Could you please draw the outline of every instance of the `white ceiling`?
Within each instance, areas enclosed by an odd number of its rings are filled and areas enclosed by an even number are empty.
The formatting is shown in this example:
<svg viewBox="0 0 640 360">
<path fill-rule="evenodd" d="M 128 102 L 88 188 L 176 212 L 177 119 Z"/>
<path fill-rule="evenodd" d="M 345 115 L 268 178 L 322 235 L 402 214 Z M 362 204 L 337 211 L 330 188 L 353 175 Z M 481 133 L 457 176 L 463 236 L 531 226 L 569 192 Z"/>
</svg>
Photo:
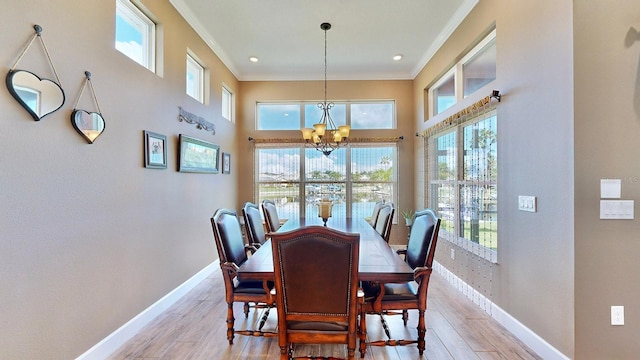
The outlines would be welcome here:
<svg viewBox="0 0 640 360">
<path fill-rule="evenodd" d="M 324 32 L 320 28 L 320 23 L 329 22 L 333 26 L 327 33 L 327 79 L 347 80 L 413 79 L 425 64 L 472 9 L 479 0 L 169 0 L 173 5 L 240 81 L 269 80 L 318 80 L 324 77 Z M 258 56 L 259 60 L 256 64 L 248 61 L 251 56 Z M 392 57 L 398 54 L 404 55 L 402 60 L 394 61 Z"/>
</svg>

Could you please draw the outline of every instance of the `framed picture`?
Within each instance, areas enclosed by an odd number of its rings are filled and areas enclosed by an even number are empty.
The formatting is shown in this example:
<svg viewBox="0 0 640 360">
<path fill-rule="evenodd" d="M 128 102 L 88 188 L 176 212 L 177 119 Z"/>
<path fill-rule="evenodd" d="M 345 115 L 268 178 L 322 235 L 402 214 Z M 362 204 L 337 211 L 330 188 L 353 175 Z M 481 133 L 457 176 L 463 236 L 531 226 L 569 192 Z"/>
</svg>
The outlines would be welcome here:
<svg viewBox="0 0 640 360">
<path fill-rule="evenodd" d="M 162 169 L 167 168 L 167 160 L 166 137 L 167 136 L 148 131 L 143 131 L 144 139 L 144 167 L 149 168 Z"/>
<path fill-rule="evenodd" d="M 228 153 L 224 153 L 223 151 L 222 156 L 222 173 L 225 174 L 230 174 L 230 154 Z"/>
<path fill-rule="evenodd" d="M 178 168 L 179 172 L 212 173 L 219 173 L 219 146 L 208 142 L 180 134 L 179 137 L 179 145 Z"/>
</svg>

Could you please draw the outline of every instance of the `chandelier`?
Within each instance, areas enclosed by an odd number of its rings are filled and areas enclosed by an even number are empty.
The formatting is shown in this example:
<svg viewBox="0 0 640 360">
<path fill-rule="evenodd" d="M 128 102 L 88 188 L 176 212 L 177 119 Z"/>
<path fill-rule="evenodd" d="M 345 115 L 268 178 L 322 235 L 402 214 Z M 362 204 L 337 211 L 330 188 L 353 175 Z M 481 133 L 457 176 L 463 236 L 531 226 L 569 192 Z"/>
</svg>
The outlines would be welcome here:
<svg viewBox="0 0 640 360">
<path fill-rule="evenodd" d="M 302 134 L 307 146 L 314 148 L 319 151 L 328 156 L 341 145 L 345 145 L 348 141 L 350 130 L 350 126 L 344 125 L 336 127 L 330 115 L 330 110 L 335 104 L 327 101 L 327 32 L 331 27 L 331 23 L 323 23 L 319 26 L 324 32 L 324 101 L 316 105 L 321 109 L 322 113 L 319 123 L 314 124 L 313 128 L 305 128 L 301 129 Z"/>
</svg>

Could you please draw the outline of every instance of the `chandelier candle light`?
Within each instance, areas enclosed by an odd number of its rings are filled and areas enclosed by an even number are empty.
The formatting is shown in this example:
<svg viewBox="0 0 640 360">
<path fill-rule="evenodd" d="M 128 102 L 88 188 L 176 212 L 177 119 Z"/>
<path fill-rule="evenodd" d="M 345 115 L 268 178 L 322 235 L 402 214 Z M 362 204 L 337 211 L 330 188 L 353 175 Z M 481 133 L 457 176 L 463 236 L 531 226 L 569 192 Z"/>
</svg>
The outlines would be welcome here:
<svg viewBox="0 0 640 360">
<path fill-rule="evenodd" d="M 351 127 L 347 125 L 336 127 L 330 115 L 330 110 L 335 104 L 327 101 L 327 32 L 331 27 L 331 23 L 322 23 L 320 26 L 324 33 L 325 52 L 324 61 L 324 101 L 317 106 L 322 110 L 320 122 L 313 125 L 313 129 L 309 128 L 305 128 L 301 129 L 303 138 L 308 145 L 323 153 L 325 156 L 329 156 L 334 150 L 347 143 Z"/>
</svg>

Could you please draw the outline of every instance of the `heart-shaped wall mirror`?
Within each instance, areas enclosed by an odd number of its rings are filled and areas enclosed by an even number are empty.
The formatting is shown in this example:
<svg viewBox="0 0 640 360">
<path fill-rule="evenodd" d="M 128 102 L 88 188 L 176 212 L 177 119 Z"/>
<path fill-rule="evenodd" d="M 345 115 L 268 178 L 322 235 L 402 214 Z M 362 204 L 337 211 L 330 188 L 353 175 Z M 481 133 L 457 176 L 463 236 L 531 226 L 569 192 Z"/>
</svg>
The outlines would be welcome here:
<svg viewBox="0 0 640 360">
<path fill-rule="evenodd" d="M 65 101 L 65 95 L 63 90 L 57 82 L 48 79 L 44 79 L 31 72 L 24 70 L 10 70 L 6 78 L 6 84 L 8 89 L 11 94 L 29 113 L 36 122 L 61 108 Z"/>
<path fill-rule="evenodd" d="M 91 80 L 91 74 L 89 71 L 85 71 L 85 80 L 71 115 L 71 122 L 74 128 L 86 139 L 90 145 L 101 135 L 105 128 L 105 121 L 100 110 L 100 108 Z M 78 105 L 81 98 L 87 85 L 89 85 L 92 97 L 97 108 L 98 112 L 92 112 L 80 109 L 78 109 Z"/>
<path fill-rule="evenodd" d="M 91 144 L 101 135 L 105 128 L 105 121 L 100 113 L 93 112 L 89 112 L 82 110 L 73 110 L 71 117 L 72 126 Z"/>
</svg>

